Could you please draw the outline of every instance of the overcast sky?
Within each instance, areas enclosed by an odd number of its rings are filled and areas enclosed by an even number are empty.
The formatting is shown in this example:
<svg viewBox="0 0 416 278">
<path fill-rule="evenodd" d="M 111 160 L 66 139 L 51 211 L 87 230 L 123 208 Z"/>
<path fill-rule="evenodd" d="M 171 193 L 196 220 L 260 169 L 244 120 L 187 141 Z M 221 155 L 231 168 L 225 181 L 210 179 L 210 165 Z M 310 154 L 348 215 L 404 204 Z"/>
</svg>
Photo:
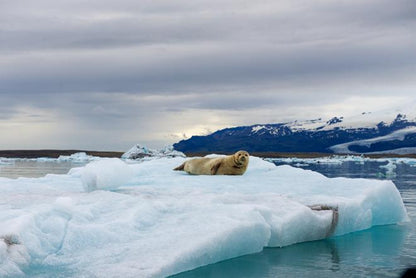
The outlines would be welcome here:
<svg viewBox="0 0 416 278">
<path fill-rule="evenodd" d="M 342 1 L 326 0 L 240 1 L 160 0 L 36 0 L 0 0 L 0 149 L 70 148 L 100 150 L 126 150 L 137 143 L 157 148 L 194 135 L 206 134 L 224 127 L 358 114 L 362 112 L 399 107 L 403 103 L 416 103 L 416 2 L 412 0 L 348 0 Z"/>
</svg>

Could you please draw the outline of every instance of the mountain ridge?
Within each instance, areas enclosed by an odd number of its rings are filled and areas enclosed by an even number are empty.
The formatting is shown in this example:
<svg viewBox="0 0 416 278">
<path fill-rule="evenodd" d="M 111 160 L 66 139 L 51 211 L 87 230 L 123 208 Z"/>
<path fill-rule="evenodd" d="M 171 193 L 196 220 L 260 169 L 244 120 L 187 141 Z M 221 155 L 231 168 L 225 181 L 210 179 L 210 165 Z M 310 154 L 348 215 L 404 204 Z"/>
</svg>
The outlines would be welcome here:
<svg viewBox="0 0 416 278">
<path fill-rule="evenodd" d="M 396 150 L 402 153 L 416 153 L 416 118 L 409 117 L 404 114 L 399 113 L 389 119 L 385 115 L 383 120 L 376 121 L 378 117 L 369 112 L 363 112 L 360 118 L 350 119 L 342 117 L 333 117 L 327 120 L 319 119 L 270 124 L 259 124 L 226 128 L 216 131 L 211 134 L 203 136 L 193 136 L 189 139 L 183 140 L 173 145 L 176 150 L 184 152 L 232 152 L 242 149 L 252 152 L 312 152 L 335 153 L 367 153 L 388 152 Z"/>
</svg>

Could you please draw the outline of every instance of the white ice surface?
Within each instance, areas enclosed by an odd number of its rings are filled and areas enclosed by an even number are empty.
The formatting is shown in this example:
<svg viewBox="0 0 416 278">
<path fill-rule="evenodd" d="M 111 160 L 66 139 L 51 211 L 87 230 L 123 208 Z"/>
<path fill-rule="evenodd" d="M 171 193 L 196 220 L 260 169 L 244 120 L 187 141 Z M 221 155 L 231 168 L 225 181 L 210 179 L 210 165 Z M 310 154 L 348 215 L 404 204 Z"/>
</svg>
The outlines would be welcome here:
<svg viewBox="0 0 416 278">
<path fill-rule="evenodd" d="M 34 270 L 45 271 L 52 277 L 54 271 L 66 277 L 163 277 L 208 264 L 251 253 L 259 252 L 266 246 L 277 247 L 326 237 L 332 222 L 333 211 L 313 211 L 307 205 L 323 204 L 339 208 L 339 217 L 335 236 L 380 225 L 407 221 L 407 215 L 399 193 L 391 181 L 340 178 L 330 179 L 318 173 L 285 166 L 278 166 L 252 156 L 249 167 L 244 176 L 192 176 L 172 169 L 183 162 L 185 158 L 160 158 L 136 164 L 127 164 L 118 159 L 102 159 L 91 163 L 84 167 L 72 169 L 68 175 L 48 175 L 42 178 L 31 179 L 27 178 L 12 179 L 0 178 L 0 276 L 30 276 Z"/>
</svg>

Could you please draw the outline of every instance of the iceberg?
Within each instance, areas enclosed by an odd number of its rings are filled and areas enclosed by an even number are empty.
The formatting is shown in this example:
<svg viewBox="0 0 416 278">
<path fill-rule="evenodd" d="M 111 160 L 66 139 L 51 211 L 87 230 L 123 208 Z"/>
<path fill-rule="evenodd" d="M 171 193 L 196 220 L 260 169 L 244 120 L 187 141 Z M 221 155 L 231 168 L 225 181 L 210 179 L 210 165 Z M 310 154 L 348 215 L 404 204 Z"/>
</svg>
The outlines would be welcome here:
<svg viewBox="0 0 416 278">
<path fill-rule="evenodd" d="M 166 157 L 186 157 L 185 154 L 179 151 L 175 150 L 174 149 L 172 145 L 168 146 L 166 146 L 160 150 L 156 150 L 148 148 L 139 144 L 137 144 L 130 149 L 122 155 L 122 159 L 132 159 L 132 160 L 148 158 L 159 157 L 157 158 Z"/>
<path fill-rule="evenodd" d="M 64 155 L 60 155 L 57 159 L 58 162 L 64 161 L 68 161 L 76 163 L 83 163 L 92 161 L 97 160 L 100 158 L 98 157 L 89 155 L 88 156 L 86 152 L 77 152 L 79 153 L 75 153 L 68 156 Z"/>
<path fill-rule="evenodd" d="M 316 240 L 331 236 L 338 236 L 380 225 L 393 224 L 408 221 L 408 217 L 399 192 L 391 181 L 362 179 L 328 178 L 318 173 L 289 166 L 278 166 L 256 157 L 251 157 L 249 166 L 244 176 L 194 176 L 171 170 L 185 161 L 183 157 L 162 157 L 131 164 L 115 158 L 95 160 L 83 167 L 74 168 L 66 175 L 47 175 L 41 178 L 0 179 L 0 276 L 53 276 L 57 274 L 68 277 L 164 277 L 209 264 L 244 255 L 259 252 L 265 247 L 282 247 L 300 242 Z"/>
</svg>

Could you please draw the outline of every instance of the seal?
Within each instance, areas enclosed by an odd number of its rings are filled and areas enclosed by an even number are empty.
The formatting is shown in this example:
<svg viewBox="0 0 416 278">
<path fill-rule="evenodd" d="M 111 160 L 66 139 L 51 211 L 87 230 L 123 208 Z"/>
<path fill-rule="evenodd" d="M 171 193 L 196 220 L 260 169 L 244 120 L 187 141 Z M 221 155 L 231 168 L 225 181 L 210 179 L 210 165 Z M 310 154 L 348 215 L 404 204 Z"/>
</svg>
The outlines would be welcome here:
<svg viewBox="0 0 416 278">
<path fill-rule="evenodd" d="M 210 158 L 206 157 L 200 158 L 196 158 L 186 161 L 179 166 L 173 169 L 177 171 L 185 171 L 190 174 L 197 175 L 243 175 L 247 168 L 249 161 L 249 156 L 248 152 L 241 150 L 232 155 L 221 157 Z"/>
</svg>

